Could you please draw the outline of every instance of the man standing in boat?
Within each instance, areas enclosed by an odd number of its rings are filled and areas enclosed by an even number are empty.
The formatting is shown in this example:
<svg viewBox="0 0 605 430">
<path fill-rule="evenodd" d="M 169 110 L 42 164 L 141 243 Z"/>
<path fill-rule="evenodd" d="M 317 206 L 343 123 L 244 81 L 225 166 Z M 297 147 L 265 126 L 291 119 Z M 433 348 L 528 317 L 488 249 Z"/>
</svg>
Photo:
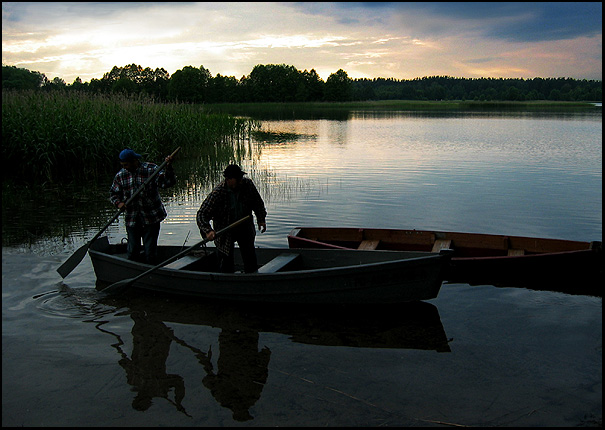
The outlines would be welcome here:
<svg viewBox="0 0 605 430">
<path fill-rule="evenodd" d="M 141 261 L 141 239 L 143 243 L 145 262 L 153 265 L 157 264 L 157 242 L 159 234 L 161 221 L 165 219 L 167 214 L 161 199 L 158 189 L 171 187 L 177 182 L 171 163 L 173 158 L 168 155 L 165 169 L 156 176 L 134 200 L 125 207 L 125 220 L 128 239 L 127 251 L 129 260 Z M 118 209 L 122 209 L 127 201 L 158 168 L 156 164 L 140 161 L 141 156 L 131 149 L 127 148 L 120 152 L 119 157 L 122 168 L 115 176 L 110 190 L 110 200 Z"/>
<path fill-rule="evenodd" d="M 218 251 L 219 261 L 219 271 L 226 273 L 234 272 L 234 243 L 238 243 L 244 263 L 244 269 L 246 273 L 256 272 L 258 267 L 254 243 L 256 233 L 252 219 L 217 237 L 215 235 L 215 230 L 219 230 L 255 211 L 258 227 L 262 234 L 266 231 L 266 209 L 262 198 L 252 180 L 244 176 L 245 174 L 238 165 L 232 164 L 227 167 L 223 173 L 225 179 L 211 191 L 198 210 L 196 220 L 202 236 L 209 240 L 214 240 Z M 213 227 L 209 224 L 213 220 Z"/>
</svg>

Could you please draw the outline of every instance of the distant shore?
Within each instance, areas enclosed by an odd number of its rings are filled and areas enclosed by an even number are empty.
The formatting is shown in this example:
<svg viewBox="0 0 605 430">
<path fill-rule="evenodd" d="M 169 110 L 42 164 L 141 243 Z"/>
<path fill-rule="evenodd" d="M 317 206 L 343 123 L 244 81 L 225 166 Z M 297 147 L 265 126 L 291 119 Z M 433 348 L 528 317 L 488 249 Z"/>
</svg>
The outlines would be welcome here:
<svg viewBox="0 0 605 430">
<path fill-rule="evenodd" d="M 481 112 L 494 113 L 517 113 L 521 112 L 540 113 L 600 113 L 602 108 L 601 102 L 581 101 L 583 102 L 571 101 L 472 101 L 454 100 L 432 101 L 398 100 L 382 100 L 378 101 L 322 102 L 260 102 L 238 103 L 204 104 L 204 108 L 210 112 L 225 113 L 237 116 L 249 116 L 258 120 L 277 119 L 314 119 L 318 118 L 347 119 L 350 112 L 357 111 L 392 112 L 447 113 Z"/>
<path fill-rule="evenodd" d="M 226 103 L 205 105 L 210 109 L 219 109 L 231 107 L 250 108 L 268 108 L 272 107 L 281 108 L 329 109 L 370 110 L 481 110 L 487 109 L 494 110 L 508 110 L 512 109 L 519 110 L 552 109 L 556 110 L 579 109 L 594 109 L 601 106 L 601 102 L 584 101 L 580 102 L 576 101 L 476 101 L 453 100 L 431 101 L 401 100 L 379 100 L 373 101 L 327 102 L 287 102 L 283 103 L 275 102 Z"/>
</svg>

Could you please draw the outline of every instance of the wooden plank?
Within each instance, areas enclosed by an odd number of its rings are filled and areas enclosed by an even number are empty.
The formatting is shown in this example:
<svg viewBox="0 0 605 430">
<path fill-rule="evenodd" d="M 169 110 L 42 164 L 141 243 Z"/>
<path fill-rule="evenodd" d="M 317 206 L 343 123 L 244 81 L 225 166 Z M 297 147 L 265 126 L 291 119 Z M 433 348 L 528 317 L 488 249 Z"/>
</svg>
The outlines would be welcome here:
<svg viewBox="0 0 605 430">
<path fill-rule="evenodd" d="M 508 252 L 508 256 L 520 256 L 525 255 L 525 251 L 522 249 L 509 249 Z"/>
<path fill-rule="evenodd" d="M 395 236 L 392 241 L 401 240 L 407 244 L 413 244 L 430 245 L 434 243 L 435 237 L 435 233 L 430 231 L 424 231 L 414 230 L 410 231 L 408 230 L 404 230 L 402 235 L 396 232 L 391 234 Z"/>
<path fill-rule="evenodd" d="M 363 240 L 360 244 L 357 249 L 360 250 L 373 250 L 377 249 L 380 240 Z"/>
<path fill-rule="evenodd" d="M 431 252 L 440 252 L 440 250 L 445 249 L 451 249 L 451 240 L 439 239 L 440 240 L 436 240 L 434 244 Z"/>
<path fill-rule="evenodd" d="M 461 233 L 449 232 L 446 237 L 450 239 L 457 249 L 465 249 L 469 248 L 476 249 L 484 249 L 505 251 L 510 248 L 508 237 L 504 236 L 472 233 Z"/>
<path fill-rule="evenodd" d="M 271 260 L 267 263 L 259 268 L 257 273 L 273 273 L 277 272 L 281 270 L 298 258 L 301 255 L 294 253 L 285 253 L 279 255 Z"/>
<path fill-rule="evenodd" d="M 197 256 L 189 254 L 188 254 L 165 266 L 163 267 L 167 268 L 181 270 L 203 258 L 205 256 Z"/>
</svg>

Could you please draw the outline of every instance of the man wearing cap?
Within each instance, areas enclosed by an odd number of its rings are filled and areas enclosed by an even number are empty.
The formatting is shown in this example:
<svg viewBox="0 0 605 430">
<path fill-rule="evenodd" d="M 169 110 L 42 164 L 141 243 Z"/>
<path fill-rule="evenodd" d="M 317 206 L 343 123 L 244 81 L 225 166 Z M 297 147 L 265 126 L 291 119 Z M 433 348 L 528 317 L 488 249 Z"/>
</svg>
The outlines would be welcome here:
<svg viewBox="0 0 605 430">
<path fill-rule="evenodd" d="M 207 239 L 214 240 L 218 251 L 220 271 L 227 273 L 234 272 L 234 243 L 238 243 L 244 263 L 244 269 L 246 273 L 256 272 L 258 267 L 254 243 L 256 233 L 252 219 L 226 232 L 220 236 L 215 236 L 215 230 L 219 230 L 248 215 L 254 211 L 259 229 L 263 234 L 266 230 L 266 212 L 264 203 L 252 180 L 244 177 L 245 174 L 238 165 L 231 164 L 223 172 L 225 179 L 215 187 L 203 202 L 197 213 L 197 222 L 201 235 Z M 209 224 L 213 220 L 213 227 Z"/>
<path fill-rule="evenodd" d="M 174 171 L 171 165 L 171 155 L 166 158 L 166 168 L 156 176 L 134 200 L 126 208 L 125 203 L 142 185 L 154 172 L 159 167 L 155 164 L 140 161 L 141 156 L 131 149 L 127 148 L 120 152 L 119 157 L 122 168 L 115 176 L 110 190 L 110 201 L 119 209 L 125 208 L 125 222 L 128 238 L 128 244 L 127 251 L 129 260 L 143 261 L 149 264 L 157 264 L 157 241 L 160 229 L 160 222 L 166 218 L 167 214 L 162 202 L 158 189 L 172 187 L 176 182 Z M 143 242 L 144 260 L 141 256 L 141 239 Z"/>
</svg>

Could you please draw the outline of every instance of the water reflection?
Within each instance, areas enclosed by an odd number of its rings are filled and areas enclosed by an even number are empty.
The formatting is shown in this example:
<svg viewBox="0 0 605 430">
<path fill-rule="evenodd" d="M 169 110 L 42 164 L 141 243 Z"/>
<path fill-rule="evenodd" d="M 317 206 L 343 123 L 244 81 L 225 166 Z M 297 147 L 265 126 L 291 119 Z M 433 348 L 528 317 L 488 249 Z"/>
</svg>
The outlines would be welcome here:
<svg viewBox="0 0 605 430">
<path fill-rule="evenodd" d="M 258 120 L 266 121 L 311 120 L 330 120 L 343 121 L 362 118 L 369 118 L 413 116 L 429 118 L 450 117 L 458 116 L 462 117 L 477 116 L 497 118 L 509 117 L 558 118 L 564 119 L 574 116 L 600 116 L 602 112 L 598 105 L 591 107 L 571 107 L 549 106 L 544 104 L 530 105 L 519 105 L 504 103 L 478 103 L 468 102 L 465 107 L 455 108 L 454 104 L 434 105 L 416 106 L 414 110 L 409 110 L 413 102 L 406 108 L 398 107 L 399 101 L 393 105 L 381 107 L 376 105 L 369 109 L 365 109 L 353 103 L 348 106 L 344 104 L 296 104 L 268 103 L 245 105 L 228 105 L 212 106 L 213 110 L 237 116 L 249 117 Z"/>
<path fill-rule="evenodd" d="M 601 117 L 602 112 L 598 110 L 582 108 L 572 109 L 567 109 L 566 111 L 550 110 L 546 108 L 538 108 L 534 110 L 521 109 L 517 108 L 492 110 L 494 109 L 482 109 L 479 107 L 475 109 L 455 111 L 453 110 L 413 111 L 391 110 L 351 110 L 348 119 L 391 119 L 412 118 L 441 119 L 445 118 L 506 119 L 545 119 L 568 120 L 588 120 Z"/>
<path fill-rule="evenodd" d="M 166 370 L 166 361 L 169 355 L 172 338 L 170 331 L 162 322 L 149 317 L 143 313 L 133 312 L 130 315 L 134 322 L 132 330 L 133 346 L 131 357 L 121 348 L 124 344 L 120 336 L 102 328 L 102 323 L 96 327 L 101 331 L 117 337 L 118 342 L 112 345 L 117 351 L 121 358 L 118 363 L 126 372 L 128 384 L 132 385 L 132 389 L 137 393 L 132 402 L 133 410 L 146 411 L 152 404 L 152 398 L 157 397 L 164 398 L 174 405 L 180 411 L 189 416 L 182 405 L 182 401 L 185 395 L 185 387 L 183 378 L 175 374 L 168 374 Z M 174 388 L 174 401 L 168 398 L 168 394 Z"/>
<path fill-rule="evenodd" d="M 454 277 L 447 280 L 448 283 L 464 283 L 472 286 L 489 285 L 499 288 L 514 288 L 538 291 L 558 292 L 570 295 L 579 295 L 599 297 L 603 297 L 603 284 L 602 255 L 600 251 L 592 257 L 592 264 L 583 264 L 574 262 L 566 263 L 567 271 L 562 273 L 560 269 L 550 272 L 549 268 L 530 268 L 523 270 L 512 270 L 507 273 L 498 275 L 487 273 L 480 273 Z"/>
<path fill-rule="evenodd" d="M 111 345 L 118 353 L 120 365 L 126 373 L 126 380 L 136 394 L 132 402 L 132 408 L 143 411 L 150 408 L 153 398 L 165 398 L 179 411 L 189 416 L 183 405 L 186 384 L 195 385 L 196 381 L 186 381 L 181 375 L 169 373 L 167 367 L 172 344 L 177 344 L 187 349 L 195 358 L 203 370 L 202 383 L 221 406 L 230 410 L 234 420 L 242 422 L 254 419 L 249 410 L 260 398 L 269 374 L 269 364 L 272 352 L 268 347 L 259 345 L 259 333 L 276 333 L 286 335 L 294 342 L 311 345 L 356 347 L 361 348 L 399 348 L 451 352 L 437 308 L 430 303 L 418 302 L 395 306 L 365 307 L 313 307 L 293 306 L 279 307 L 264 305 L 248 306 L 224 303 L 194 302 L 162 297 L 138 297 L 131 294 L 118 298 L 102 298 L 101 303 L 121 309 L 119 315 L 129 315 L 134 323 L 132 327 L 132 352 L 129 357 L 123 346 L 128 342 L 110 329 L 107 321 L 97 323 L 96 328 L 118 340 Z M 218 328 L 218 359 L 212 359 L 216 351 L 187 342 L 176 334 L 170 324 Z"/>
</svg>

